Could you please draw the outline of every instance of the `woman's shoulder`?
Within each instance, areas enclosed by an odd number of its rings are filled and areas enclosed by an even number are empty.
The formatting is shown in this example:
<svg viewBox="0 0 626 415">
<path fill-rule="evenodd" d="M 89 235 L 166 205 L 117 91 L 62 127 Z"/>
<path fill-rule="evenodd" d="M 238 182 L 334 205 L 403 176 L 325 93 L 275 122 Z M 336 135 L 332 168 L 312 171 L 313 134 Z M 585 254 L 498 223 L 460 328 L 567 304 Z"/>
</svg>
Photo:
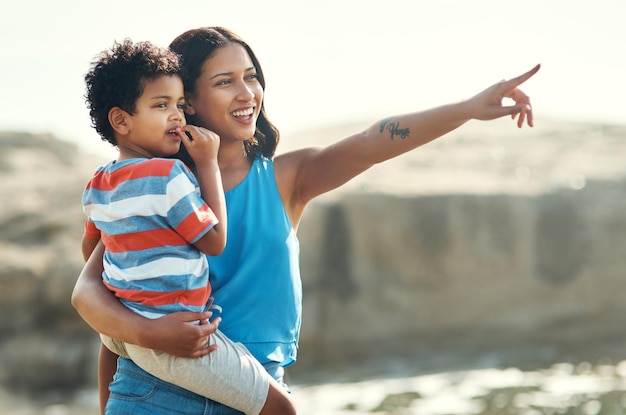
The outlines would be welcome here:
<svg viewBox="0 0 626 415">
<path fill-rule="evenodd" d="M 307 147 L 304 147 L 287 151 L 287 152 L 277 154 L 273 160 L 275 166 L 297 166 L 304 161 L 311 157 L 319 151 L 320 147 L 311 146 Z"/>
</svg>

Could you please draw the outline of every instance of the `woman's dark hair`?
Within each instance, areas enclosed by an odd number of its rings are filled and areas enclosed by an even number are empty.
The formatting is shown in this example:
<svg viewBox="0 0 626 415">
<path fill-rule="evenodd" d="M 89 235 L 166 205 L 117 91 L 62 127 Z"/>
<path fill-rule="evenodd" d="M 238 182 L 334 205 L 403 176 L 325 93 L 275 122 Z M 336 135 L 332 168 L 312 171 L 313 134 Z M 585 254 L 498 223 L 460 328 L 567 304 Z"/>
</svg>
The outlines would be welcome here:
<svg viewBox="0 0 626 415">
<path fill-rule="evenodd" d="M 186 93 L 194 94 L 196 89 L 196 81 L 200 77 L 204 62 L 213 55 L 217 49 L 221 48 L 230 43 L 240 44 L 247 52 L 256 70 L 257 78 L 261 86 L 265 91 L 265 79 L 259 62 L 249 45 L 239 36 L 227 29 L 220 27 L 202 27 L 184 32 L 171 42 L 169 48 L 181 57 L 181 75 Z M 252 161 L 259 155 L 271 158 L 274 154 L 279 141 L 279 131 L 267 118 L 264 103 L 262 103 L 254 135 L 251 139 L 244 141 L 244 147 L 247 157 Z M 181 150 L 175 157 L 182 159 L 192 168 L 194 164 L 182 145 Z M 187 115 L 188 122 L 192 124 L 196 123 L 193 116 Z"/>
<path fill-rule="evenodd" d="M 108 119 L 108 112 L 116 106 L 131 114 L 135 112 L 137 99 L 141 96 L 146 82 L 154 80 L 162 76 L 179 75 L 180 61 L 176 53 L 166 48 L 158 47 L 149 42 L 142 42 L 134 43 L 129 39 L 124 39 L 122 43 L 115 42 L 111 48 L 100 53 L 91 64 L 89 72 L 85 75 L 86 89 L 85 98 L 92 124 L 103 140 L 117 146 L 117 141 Z"/>
</svg>

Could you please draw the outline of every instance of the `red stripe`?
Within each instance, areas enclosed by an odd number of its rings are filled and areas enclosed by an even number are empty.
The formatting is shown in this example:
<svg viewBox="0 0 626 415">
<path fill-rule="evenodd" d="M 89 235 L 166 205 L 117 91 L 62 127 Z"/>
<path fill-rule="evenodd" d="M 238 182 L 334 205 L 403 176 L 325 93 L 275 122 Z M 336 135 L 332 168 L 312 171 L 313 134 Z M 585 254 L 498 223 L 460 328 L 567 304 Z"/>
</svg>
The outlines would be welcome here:
<svg viewBox="0 0 626 415">
<path fill-rule="evenodd" d="M 214 213 L 205 203 L 199 210 L 197 209 L 184 220 L 179 225 L 176 230 L 179 234 L 184 235 L 191 240 L 195 239 L 197 235 L 209 225 L 218 223 L 218 221 Z"/>
<path fill-rule="evenodd" d="M 143 250 L 148 249 L 165 246 L 182 246 L 190 244 L 183 237 L 172 229 L 156 229 L 154 230 L 142 231 L 116 235 L 107 235 L 102 238 L 105 245 L 110 252 L 122 252 Z"/>
<path fill-rule="evenodd" d="M 203 306 L 207 303 L 211 293 L 211 287 L 209 283 L 204 287 L 193 290 L 179 290 L 168 292 L 159 292 L 139 290 L 130 290 L 118 289 L 103 281 L 108 288 L 115 293 L 117 297 L 149 306 L 160 306 L 178 303 L 191 306 Z"/>
<path fill-rule="evenodd" d="M 147 161 L 131 165 L 132 168 L 121 168 L 111 173 L 103 171 L 97 172 L 87 186 L 87 190 L 93 188 L 104 191 L 108 191 L 116 188 L 119 184 L 130 180 L 153 176 L 169 176 L 173 165 L 176 160 L 172 159 L 152 159 Z"/>
<path fill-rule="evenodd" d="M 86 218 L 85 225 L 85 230 L 84 234 L 87 238 L 92 239 L 100 239 L 101 235 L 101 234 L 100 230 L 96 228 L 95 224 L 87 219 Z"/>
</svg>

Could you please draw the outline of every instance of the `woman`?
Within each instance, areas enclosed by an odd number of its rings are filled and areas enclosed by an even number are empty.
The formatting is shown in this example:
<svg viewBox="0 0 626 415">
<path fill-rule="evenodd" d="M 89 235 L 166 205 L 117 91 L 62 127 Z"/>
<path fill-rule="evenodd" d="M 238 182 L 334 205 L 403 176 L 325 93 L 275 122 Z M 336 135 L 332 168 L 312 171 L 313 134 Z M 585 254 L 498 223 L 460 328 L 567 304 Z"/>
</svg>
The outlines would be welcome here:
<svg viewBox="0 0 626 415">
<path fill-rule="evenodd" d="M 338 187 L 374 165 L 412 150 L 457 128 L 471 119 L 488 120 L 510 115 L 520 128 L 525 121 L 532 127 L 533 119 L 529 98 L 517 87 L 539 71 L 539 65 L 517 77 L 491 86 L 468 100 L 419 112 L 387 118 L 356 134 L 325 147 L 307 147 L 273 157 L 279 138 L 278 131 L 267 119 L 263 105 L 264 77 L 259 63 L 250 47 L 239 37 L 226 29 L 215 27 L 190 30 L 177 37 L 169 47 L 182 56 L 188 122 L 215 131 L 221 138 L 218 159 L 226 196 L 228 223 L 228 242 L 223 255 L 209 258 L 214 298 L 223 309 L 220 329 L 234 342 L 242 342 L 276 379 L 282 379 L 283 368 L 295 361 L 300 324 L 301 306 L 301 289 L 296 232 L 306 205 L 314 198 Z M 196 326 L 180 323 L 207 318 L 197 313 L 181 313 L 150 321 L 131 315 L 100 284 L 101 259 L 96 251 L 78 279 L 72 301 L 82 317 L 100 333 L 126 341 L 181 356 L 197 357 L 206 354 L 207 336 L 216 328 L 210 324 Z M 201 413 L 207 407 L 220 408 L 219 404 L 210 402 L 151 378 L 122 357 L 111 389 L 110 410 L 120 411 L 120 402 L 132 400 L 133 411 L 145 410 L 153 413 L 172 413 L 171 409 L 160 412 L 158 400 L 176 401 L 182 413 Z M 111 378 L 113 358 L 104 350 L 100 365 L 101 398 L 106 401 L 107 392 L 104 388 Z M 118 393 L 132 381 L 134 390 L 143 390 L 130 397 Z M 516 105 L 502 106 L 503 98 L 512 98 Z M 221 407 L 216 413 L 237 413 Z"/>
</svg>

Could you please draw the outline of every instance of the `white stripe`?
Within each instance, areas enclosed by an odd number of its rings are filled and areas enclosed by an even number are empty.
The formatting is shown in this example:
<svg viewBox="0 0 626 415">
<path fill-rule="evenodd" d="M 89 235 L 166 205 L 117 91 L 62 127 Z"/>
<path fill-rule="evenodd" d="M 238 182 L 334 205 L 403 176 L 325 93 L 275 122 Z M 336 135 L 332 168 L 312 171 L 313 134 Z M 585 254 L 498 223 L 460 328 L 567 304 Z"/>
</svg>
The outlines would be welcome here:
<svg viewBox="0 0 626 415">
<path fill-rule="evenodd" d="M 84 207 L 84 211 L 93 221 L 110 222 L 135 216 L 141 216 L 158 215 L 162 217 L 166 217 L 169 209 L 177 203 L 180 199 L 197 190 L 194 184 L 186 177 L 184 173 L 181 173 L 168 184 L 165 195 L 142 195 L 135 197 L 131 197 L 118 201 L 107 204 L 89 204 Z"/>
<path fill-rule="evenodd" d="M 166 314 L 164 313 L 157 313 L 144 310 L 140 310 L 133 307 L 131 306 L 133 305 L 128 305 L 130 309 L 136 313 L 141 315 L 149 319 L 156 319 L 164 316 Z"/>
<path fill-rule="evenodd" d="M 190 274 L 198 277 L 204 275 L 208 267 L 208 263 L 205 256 L 201 255 L 199 259 L 187 259 L 171 257 L 163 257 L 157 260 L 133 267 L 121 269 L 105 260 L 104 266 L 108 277 L 115 280 L 130 281 L 139 281 L 147 279 L 156 278 L 161 276 L 186 275 Z"/>
<path fill-rule="evenodd" d="M 128 305 L 129 308 L 136 313 L 150 319 L 156 319 L 168 314 L 163 312 L 162 313 L 152 312 L 144 310 L 140 310 L 133 307 L 131 306 L 133 305 Z M 198 325 L 198 321 L 189 321 L 188 324 L 197 325 Z"/>
<path fill-rule="evenodd" d="M 85 206 L 85 212 L 93 221 L 104 222 L 110 222 L 130 217 L 139 216 L 146 216 L 153 215 L 166 216 L 170 206 L 166 206 L 167 201 L 167 197 L 163 195 L 142 195 L 144 196 L 133 197 L 107 204 L 90 204 Z"/>
<path fill-rule="evenodd" d="M 199 190 L 194 183 L 190 181 L 189 177 L 185 174 L 182 171 L 178 176 L 173 179 L 167 184 L 166 195 L 168 195 L 169 206 L 174 206 L 181 199 L 185 197 L 189 194 L 193 192 L 198 192 L 198 195 L 200 195 Z"/>
</svg>

